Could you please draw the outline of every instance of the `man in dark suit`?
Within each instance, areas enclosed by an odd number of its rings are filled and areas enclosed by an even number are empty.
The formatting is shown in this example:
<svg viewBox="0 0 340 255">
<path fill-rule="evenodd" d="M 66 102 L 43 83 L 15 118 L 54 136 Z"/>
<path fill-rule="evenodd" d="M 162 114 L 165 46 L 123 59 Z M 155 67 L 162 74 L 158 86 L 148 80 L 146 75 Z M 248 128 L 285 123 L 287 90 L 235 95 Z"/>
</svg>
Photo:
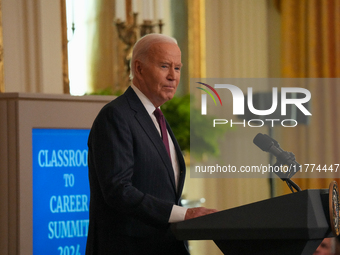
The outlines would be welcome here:
<svg viewBox="0 0 340 255">
<path fill-rule="evenodd" d="M 89 151 L 89 175 L 91 196 L 90 201 L 90 218 L 86 254 L 184 254 L 189 254 L 184 242 L 176 240 L 169 228 L 169 223 L 175 222 L 200 216 L 217 211 L 204 208 L 187 209 L 180 206 L 180 198 L 184 184 L 185 172 L 185 164 L 178 144 L 168 124 L 166 124 L 167 131 L 163 129 L 154 112 L 160 106 L 174 96 L 180 79 L 181 61 L 181 53 L 174 38 L 158 34 L 150 34 L 138 41 L 134 48 L 131 63 L 131 72 L 132 84 L 123 95 L 109 103 L 101 110 L 93 124 L 88 141 Z"/>
</svg>

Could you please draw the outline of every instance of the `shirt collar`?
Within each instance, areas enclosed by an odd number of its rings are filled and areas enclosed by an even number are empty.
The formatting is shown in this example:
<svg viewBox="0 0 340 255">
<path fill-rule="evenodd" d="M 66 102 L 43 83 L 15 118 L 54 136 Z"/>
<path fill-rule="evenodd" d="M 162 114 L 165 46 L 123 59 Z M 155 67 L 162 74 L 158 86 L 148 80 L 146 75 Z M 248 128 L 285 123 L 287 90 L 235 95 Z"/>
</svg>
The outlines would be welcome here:
<svg viewBox="0 0 340 255">
<path fill-rule="evenodd" d="M 150 115 L 152 115 L 156 108 L 148 98 L 134 85 L 132 83 L 131 86 L 134 91 L 135 92 L 149 114 Z"/>
</svg>

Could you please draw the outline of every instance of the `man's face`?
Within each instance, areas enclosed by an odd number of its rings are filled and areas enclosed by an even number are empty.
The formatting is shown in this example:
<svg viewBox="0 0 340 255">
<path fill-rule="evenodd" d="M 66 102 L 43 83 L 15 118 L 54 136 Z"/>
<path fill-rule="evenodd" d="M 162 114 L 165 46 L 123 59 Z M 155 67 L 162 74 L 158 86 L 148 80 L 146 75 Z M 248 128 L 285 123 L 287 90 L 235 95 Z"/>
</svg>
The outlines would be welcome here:
<svg viewBox="0 0 340 255">
<path fill-rule="evenodd" d="M 182 66 L 181 59 L 181 52 L 179 48 L 176 44 L 166 43 L 158 43 L 152 45 L 148 53 L 148 59 L 142 63 L 137 60 L 137 75 L 138 84 L 135 84 L 149 99 L 153 103 L 156 108 L 169 100 L 173 98 L 180 80 L 180 71 Z"/>
</svg>

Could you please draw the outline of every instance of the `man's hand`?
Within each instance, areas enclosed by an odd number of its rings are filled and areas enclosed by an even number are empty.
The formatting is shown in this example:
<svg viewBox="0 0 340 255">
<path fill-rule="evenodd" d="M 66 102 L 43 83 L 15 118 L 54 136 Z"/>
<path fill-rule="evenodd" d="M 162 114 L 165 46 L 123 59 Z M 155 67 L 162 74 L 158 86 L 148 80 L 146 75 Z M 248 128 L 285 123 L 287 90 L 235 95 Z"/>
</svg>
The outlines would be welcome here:
<svg viewBox="0 0 340 255">
<path fill-rule="evenodd" d="M 214 209 L 210 209 L 203 207 L 197 207 L 195 208 L 189 208 L 186 213 L 185 217 L 185 221 L 186 220 L 202 216 L 213 213 L 218 212 L 218 210 Z"/>
</svg>

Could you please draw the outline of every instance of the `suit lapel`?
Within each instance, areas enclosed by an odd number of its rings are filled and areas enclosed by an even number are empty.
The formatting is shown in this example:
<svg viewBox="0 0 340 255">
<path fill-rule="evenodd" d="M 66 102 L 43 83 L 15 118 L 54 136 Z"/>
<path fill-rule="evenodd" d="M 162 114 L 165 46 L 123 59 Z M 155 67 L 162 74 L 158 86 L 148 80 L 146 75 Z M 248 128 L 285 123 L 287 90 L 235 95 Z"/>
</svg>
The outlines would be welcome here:
<svg viewBox="0 0 340 255">
<path fill-rule="evenodd" d="M 178 195 L 181 196 L 184 184 L 185 175 L 186 173 L 186 169 L 185 162 L 183 157 L 182 152 L 178 143 L 168 123 L 169 122 L 166 122 L 168 131 L 170 135 L 172 140 L 175 147 L 176 152 L 179 166 L 179 171 L 178 190 Z"/>
<path fill-rule="evenodd" d="M 136 94 L 130 86 L 125 93 L 128 100 L 131 108 L 136 112 L 135 117 L 139 124 L 155 146 L 162 160 L 166 167 L 174 189 L 176 190 L 174 174 L 172 166 L 171 161 L 167 153 L 166 149 L 152 120 L 145 108 Z"/>
</svg>

